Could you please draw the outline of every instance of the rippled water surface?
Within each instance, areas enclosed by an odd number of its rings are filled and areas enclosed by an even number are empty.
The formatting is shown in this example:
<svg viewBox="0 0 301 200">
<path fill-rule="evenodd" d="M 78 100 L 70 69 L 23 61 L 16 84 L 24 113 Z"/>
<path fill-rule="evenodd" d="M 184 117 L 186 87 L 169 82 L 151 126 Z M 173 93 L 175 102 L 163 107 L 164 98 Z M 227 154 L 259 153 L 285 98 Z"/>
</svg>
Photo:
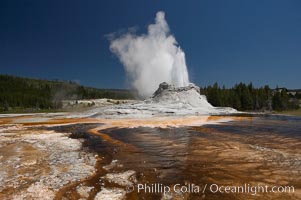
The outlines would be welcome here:
<svg viewBox="0 0 301 200">
<path fill-rule="evenodd" d="M 101 130 L 109 140 L 97 136 L 89 135 L 84 144 L 89 151 L 95 151 L 104 158 L 99 165 L 99 168 L 113 160 L 117 160 L 119 167 L 114 168 L 114 172 L 129 170 L 135 170 L 137 174 L 137 183 L 150 184 L 158 183 L 172 187 L 176 184 L 186 185 L 195 184 L 203 188 L 206 184 L 231 185 L 242 185 L 246 183 L 252 185 L 285 185 L 294 186 L 296 193 L 260 193 L 255 196 L 250 194 L 223 194 L 210 192 L 208 187 L 205 192 L 193 193 L 186 193 L 180 196 L 176 196 L 172 198 L 198 199 L 300 199 L 301 177 L 301 118 L 291 117 L 269 116 L 271 117 L 254 117 L 243 120 L 228 122 L 216 125 L 206 125 L 198 127 L 166 128 L 151 128 L 111 129 Z M 126 195 L 128 199 L 162 199 L 162 194 L 139 193 L 136 190 Z M 99 179 L 105 172 L 99 169 L 99 175 L 86 183 L 100 188 Z"/>
</svg>

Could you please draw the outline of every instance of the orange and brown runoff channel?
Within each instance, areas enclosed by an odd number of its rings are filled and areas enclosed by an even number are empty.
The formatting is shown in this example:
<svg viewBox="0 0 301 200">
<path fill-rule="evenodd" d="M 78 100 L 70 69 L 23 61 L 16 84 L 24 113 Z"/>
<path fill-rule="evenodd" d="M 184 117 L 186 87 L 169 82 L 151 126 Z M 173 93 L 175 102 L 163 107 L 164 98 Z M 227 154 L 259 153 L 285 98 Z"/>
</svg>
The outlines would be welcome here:
<svg viewBox="0 0 301 200">
<path fill-rule="evenodd" d="M 295 185 L 295 194 L 259 194 L 255 196 L 243 194 L 226 195 L 205 193 L 206 194 L 186 194 L 182 197 L 186 199 L 259 199 L 300 199 L 300 166 L 291 162 L 300 158 L 301 153 L 300 148 L 301 144 L 300 140 L 283 135 L 275 134 L 262 130 L 260 135 L 254 136 L 250 135 L 234 134 L 227 129 L 224 130 L 214 126 L 196 126 L 204 124 L 213 124 L 220 121 L 236 121 L 248 122 L 240 124 L 236 129 L 244 131 L 253 123 L 253 117 L 246 117 L 196 116 L 198 117 L 141 119 L 95 119 L 91 118 L 53 119 L 46 122 L 32 122 L 20 123 L 24 126 L 57 125 L 95 123 L 102 123 L 99 127 L 93 128 L 86 131 L 99 137 L 112 149 L 118 149 L 117 153 L 104 149 L 101 155 L 109 154 L 111 159 L 118 159 L 124 165 L 124 169 L 134 169 L 138 174 L 138 183 L 152 183 L 161 182 L 168 185 L 190 183 L 201 185 L 208 183 L 214 183 L 222 185 L 241 185 L 247 183 L 255 185 L 261 184 L 266 185 Z M 68 194 L 76 199 L 74 187 L 77 186 L 72 184 L 60 190 L 56 198 L 60 199 Z M 127 195 L 127 199 L 157 199 L 161 196 L 148 194 L 138 194 L 134 192 Z M 101 163 L 98 163 L 99 174 L 84 181 L 91 185 L 96 185 L 100 174 L 106 173 L 102 170 Z M 2 124 L 14 123 L 15 118 L 1 118 Z M 146 130 L 140 127 L 148 127 Z"/>
</svg>

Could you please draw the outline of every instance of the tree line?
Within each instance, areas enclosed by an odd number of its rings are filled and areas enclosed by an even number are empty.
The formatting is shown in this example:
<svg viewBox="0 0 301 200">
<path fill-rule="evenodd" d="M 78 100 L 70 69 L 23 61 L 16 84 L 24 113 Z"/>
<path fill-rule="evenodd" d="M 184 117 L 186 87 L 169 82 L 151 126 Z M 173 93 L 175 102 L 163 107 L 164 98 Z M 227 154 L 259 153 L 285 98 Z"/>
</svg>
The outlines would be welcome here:
<svg viewBox="0 0 301 200">
<path fill-rule="evenodd" d="M 247 84 L 243 83 L 236 84 L 234 87 L 230 88 L 221 87 L 216 83 L 212 86 L 210 86 L 201 88 L 201 94 L 207 95 L 207 100 L 214 106 L 228 107 L 232 107 L 238 110 L 245 111 L 269 111 L 273 110 L 280 111 L 299 108 L 300 93 L 296 93 L 295 95 L 289 94 L 287 88 L 281 88 L 271 89 L 268 85 L 258 88 L 254 88 L 252 83 Z"/>
<path fill-rule="evenodd" d="M 68 99 L 72 100 L 89 99 L 103 98 L 118 99 L 132 99 L 133 97 L 130 91 L 126 90 L 106 89 L 98 89 L 90 87 L 85 87 L 71 81 L 57 81 L 59 80 L 52 81 L 35 79 L 19 77 L 7 75 L 0 75 L 0 111 L 8 111 L 12 109 L 17 108 L 24 109 L 22 108 L 41 109 L 57 109 L 61 107 L 62 100 Z"/>
<path fill-rule="evenodd" d="M 133 91 L 113 89 L 99 89 L 83 86 L 71 81 L 61 81 L 57 80 L 53 81 L 27 78 L 5 75 L 0 75 L 0 112 L 7 111 L 17 108 L 34 110 L 47 109 L 57 109 L 62 107 L 62 100 L 66 100 L 95 99 L 99 98 L 120 99 L 134 99 Z M 230 107 L 243 111 L 267 111 L 275 110 L 279 111 L 299 108 L 299 104 L 301 97 L 301 91 L 294 94 L 289 93 L 287 89 L 281 88 L 272 89 L 267 86 L 256 88 L 255 89 L 252 83 L 247 84 L 243 83 L 240 83 L 231 88 L 220 87 L 216 82 L 214 85 L 201 88 L 201 94 L 206 95 L 208 100 L 213 106 Z"/>
</svg>

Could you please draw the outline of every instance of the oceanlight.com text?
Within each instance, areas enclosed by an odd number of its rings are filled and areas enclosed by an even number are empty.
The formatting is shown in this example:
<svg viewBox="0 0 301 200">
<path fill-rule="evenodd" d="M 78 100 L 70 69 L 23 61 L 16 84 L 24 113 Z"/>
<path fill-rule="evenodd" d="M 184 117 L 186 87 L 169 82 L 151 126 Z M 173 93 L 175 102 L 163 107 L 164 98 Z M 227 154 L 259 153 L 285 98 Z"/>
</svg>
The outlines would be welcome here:
<svg viewBox="0 0 301 200">
<path fill-rule="evenodd" d="M 140 184 L 134 185 L 127 187 L 127 192 L 131 192 L 135 190 L 139 193 L 149 193 L 158 194 L 162 193 L 163 194 L 172 192 L 179 193 L 205 193 L 205 192 L 225 194 L 231 194 L 239 193 L 243 194 L 256 195 L 260 193 L 294 193 L 295 191 L 294 186 L 268 185 L 264 185 L 260 184 L 256 185 L 247 184 L 247 183 L 240 185 L 221 185 L 213 183 L 214 184 L 206 184 L 202 185 L 192 184 L 175 184 L 171 186 L 170 185 L 166 185 L 159 183 L 155 183 L 153 184 Z"/>
</svg>

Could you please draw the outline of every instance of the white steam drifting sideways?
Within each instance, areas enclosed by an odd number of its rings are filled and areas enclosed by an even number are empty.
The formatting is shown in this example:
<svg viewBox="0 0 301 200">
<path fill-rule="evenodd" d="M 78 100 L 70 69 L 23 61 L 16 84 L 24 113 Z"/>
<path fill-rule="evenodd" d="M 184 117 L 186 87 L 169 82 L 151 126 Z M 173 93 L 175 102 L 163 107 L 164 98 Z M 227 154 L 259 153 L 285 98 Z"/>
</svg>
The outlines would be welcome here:
<svg viewBox="0 0 301 200">
<path fill-rule="evenodd" d="M 137 90 L 140 96 L 147 98 L 143 101 L 138 101 L 133 103 L 118 105 L 93 110 L 91 114 L 93 117 L 108 118 L 126 118 L 131 117 L 135 118 L 161 116 L 203 115 L 236 113 L 237 111 L 232 108 L 220 108 L 214 107 L 207 101 L 206 96 L 200 94 L 200 88 L 189 82 L 189 80 L 184 52 L 178 46 L 176 39 L 170 33 L 169 27 L 166 21 L 164 12 L 161 11 L 156 14 L 155 23 L 148 26 L 148 30 L 146 34 L 139 35 L 129 32 L 118 37 L 111 38 L 110 50 L 115 53 L 124 66 L 126 72 L 133 88 Z"/>
<path fill-rule="evenodd" d="M 160 83 L 166 82 L 175 86 L 176 87 L 183 87 L 188 86 L 189 80 L 185 58 L 185 54 L 178 45 L 174 36 L 170 34 L 169 26 L 166 21 L 164 12 L 160 11 L 156 13 L 155 23 L 148 26 L 147 34 L 137 35 L 129 32 L 118 37 L 112 38 L 110 46 L 111 51 L 116 54 L 124 66 L 132 87 L 137 90 L 140 96 L 145 97 L 150 97 L 155 91 Z"/>
</svg>

